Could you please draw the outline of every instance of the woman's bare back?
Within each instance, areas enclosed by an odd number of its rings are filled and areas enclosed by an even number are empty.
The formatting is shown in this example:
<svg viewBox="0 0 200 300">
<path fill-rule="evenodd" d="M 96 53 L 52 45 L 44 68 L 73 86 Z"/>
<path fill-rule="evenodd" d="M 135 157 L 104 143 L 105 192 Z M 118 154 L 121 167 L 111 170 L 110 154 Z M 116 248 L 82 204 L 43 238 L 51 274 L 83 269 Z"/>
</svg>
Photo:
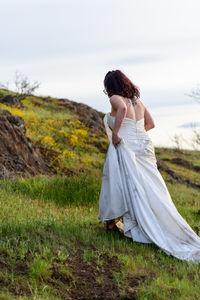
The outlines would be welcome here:
<svg viewBox="0 0 200 300">
<path fill-rule="evenodd" d="M 119 96 L 118 96 L 126 105 L 127 109 L 125 117 L 128 118 L 129 118 L 136 122 L 141 119 L 144 118 L 145 126 L 146 131 L 151 129 L 155 127 L 155 125 L 153 119 L 151 115 L 145 106 L 141 101 L 139 98 L 135 97 L 135 98 L 133 102 L 135 103 L 133 105 L 131 99 L 125 97 Z M 116 116 L 117 110 L 111 104 L 111 113 L 110 115 L 114 117 Z M 111 96 L 114 97 L 115 97 L 115 95 Z"/>
<path fill-rule="evenodd" d="M 136 122 L 141 119 L 145 117 L 144 116 L 145 109 L 142 103 L 139 99 L 135 97 L 134 102 L 134 104 L 133 105 L 131 99 L 123 97 L 120 98 L 124 101 L 125 105 L 126 103 L 127 111 L 125 117 L 128 118 L 132 119 Z M 112 106 L 111 112 L 111 116 L 114 116 L 115 118 L 117 110 L 115 110 Z"/>
</svg>

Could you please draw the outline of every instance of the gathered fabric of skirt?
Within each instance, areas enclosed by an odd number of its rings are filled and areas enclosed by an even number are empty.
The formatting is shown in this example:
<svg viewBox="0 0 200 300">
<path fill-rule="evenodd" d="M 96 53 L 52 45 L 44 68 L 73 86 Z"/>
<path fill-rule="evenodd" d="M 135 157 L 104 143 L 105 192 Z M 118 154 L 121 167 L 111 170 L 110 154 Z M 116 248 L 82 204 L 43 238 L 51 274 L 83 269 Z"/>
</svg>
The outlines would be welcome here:
<svg viewBox="0 0 200 300">
<path fill-rule="evenodd" d="M 102 177 L 102 182 L 99 200 L 99 213 L 98 220 L 105 221 L 123 216 L 124 230 L 124 235 L 131 238 L 134 242 L 149 243 L 154 243 L 164 251 L 168 255 L 172 255 L 177 258 L 189 262 L 200 262 L 200 238 L 192 229 L 183 217 L 178 212 L 171 198 L 164 180 L 157 167 L 157 162 L 154 147 L 150 138 L 144 127 L 144 118 L 136 122 L 128 117 L 124 119 L 120 129 L 119 134 L 121 141 L 116 148 L 112 143 L 112 129 L 114 125 L 115 118 L 108 113 L 104 116 L 104 124 L 110 142 L 104 163 Z"/>
</svg>

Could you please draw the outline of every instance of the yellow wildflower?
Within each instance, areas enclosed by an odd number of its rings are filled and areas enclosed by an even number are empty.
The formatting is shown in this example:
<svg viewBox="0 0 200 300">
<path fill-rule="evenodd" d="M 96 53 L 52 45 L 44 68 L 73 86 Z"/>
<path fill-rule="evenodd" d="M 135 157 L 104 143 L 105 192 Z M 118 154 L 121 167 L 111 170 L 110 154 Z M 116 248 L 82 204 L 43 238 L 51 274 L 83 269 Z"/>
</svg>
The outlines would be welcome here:
<svg viewBox="0 0 200 300">
<path fill-rule="evenodd" d="M 45 136 L 43 142 L 44 140 L 44 144 L 47 146 L 48 146 L 52 147 L 56 145 L 52 137 L 48 136 Z"/>
</svg>

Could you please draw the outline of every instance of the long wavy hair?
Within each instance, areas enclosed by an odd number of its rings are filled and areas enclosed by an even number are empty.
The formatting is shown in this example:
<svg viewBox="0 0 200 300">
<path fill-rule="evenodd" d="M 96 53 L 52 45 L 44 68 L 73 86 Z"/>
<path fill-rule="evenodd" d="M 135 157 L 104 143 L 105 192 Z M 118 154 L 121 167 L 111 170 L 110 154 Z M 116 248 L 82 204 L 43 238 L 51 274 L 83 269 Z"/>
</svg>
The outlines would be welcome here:
<svg viewBox="0 0 200 300">
<path fill-rule="evenodd" d="M 115 71 L 109 71 L 106 75 L 104 79 L 104 85 L 108 94 L 109 98 L 110 97 L 113 95 L 119 95 L 128 98 L 132 99 L 136 96 L 138 98 L 140 98 L 140 92 L 138 87 L 134 84 L 132 82 L 122 71 L 118 70 L 113 70 Z"/>
</svg>

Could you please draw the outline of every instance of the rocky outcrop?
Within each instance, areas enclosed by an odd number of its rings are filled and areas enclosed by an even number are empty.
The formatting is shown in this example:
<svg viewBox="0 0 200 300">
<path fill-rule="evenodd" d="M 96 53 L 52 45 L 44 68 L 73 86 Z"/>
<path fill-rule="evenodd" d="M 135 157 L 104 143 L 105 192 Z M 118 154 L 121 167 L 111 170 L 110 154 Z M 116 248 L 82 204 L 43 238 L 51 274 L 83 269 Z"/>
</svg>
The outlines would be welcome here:
<svg viewBox="0 0 200 300">
<path fill-rule="evenodd" d="M 200 184 L 198 184 L 194 182 L 189 179 L 185 179 L 181 176 L 172 170 L 161 160 L 157 159 L 157 163 L 158 169 L 159 171 L 163 171 L 167 173 L 171 176 L 171 178 L 175 180 L 176 182 L 184 184 L 188 186 L 190 186 L 194 188 L 198 188 L 198 189 L 200 188 Z M 171 183 L 173 183 L 173 180 L 170 180 Z"/>
<path fill-rule="evenodd" d="M 13 116 L 7 111 L 0 110 L 0 177 L 14 177 L 17 175 L 21 175 L 26 174 L 33 175 L 50 173 L 51 171 L 49 167 L 45 163 L 40 152 L 30 139 L 25 136 L 25 124 L 23 119 L 17 116 Z"/>
<path fill-rule="evenodd" d="M 184 167 L 189 169 L 193 169 L 195 171 L 200 172 L 200 166 L 197 166 L 193 165 L 193 163 L 185 159 L 177 157 L 177 158 L 168 159 L 168 158 L 163 159 L 163 160 L 168 161 L 169 161 L 178 165 L 180 165 Z"/>
<path fill-rule="evenodd" d="M 66 99 L 58 99 L 58 105 L 61 106 L 66 107 L 72 111 L 77 114 L 77 118 L 82 122 L 86 124 L 87 128 L 88 126 L 92 132 L 98 133 L 104 136 L 105 134 L 105 129 L 103 123 L 103 118 L 105 114 L 96 110 L 93 108 L 85 104 Z"/>
<path fill-rule="evenodd" d="M 9 95 L 4 96 L 0 98 L 0 102 L 5 104 L 9 106 L 16 105 L 22 106 L 20 105 L 22 105 L 20 100 L 17 96 L 9 94 Z"/>
</svg>

